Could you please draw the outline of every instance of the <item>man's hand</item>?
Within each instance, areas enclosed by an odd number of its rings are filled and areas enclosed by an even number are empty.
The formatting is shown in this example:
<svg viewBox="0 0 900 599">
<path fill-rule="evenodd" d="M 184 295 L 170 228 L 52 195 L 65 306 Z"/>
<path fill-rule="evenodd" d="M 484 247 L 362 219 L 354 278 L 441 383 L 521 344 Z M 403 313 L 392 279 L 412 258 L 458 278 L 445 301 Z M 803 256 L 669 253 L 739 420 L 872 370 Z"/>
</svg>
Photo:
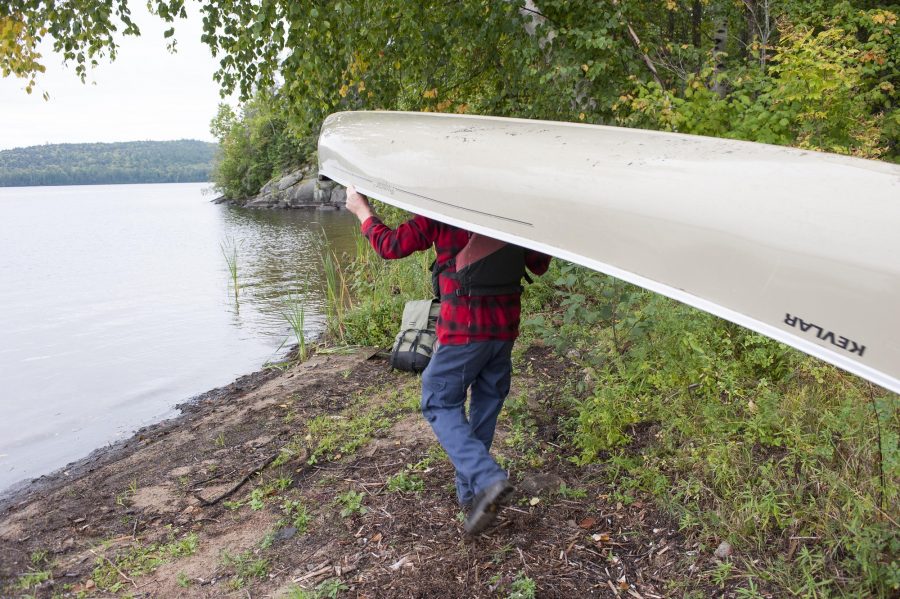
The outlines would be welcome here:
<svg viewBox="0 0 900 599">
<path fill-rule="evenodd" d="M 356 191 L 355 187 L 352 185 L 347 188 L 346 198 L 346 208 L 352 213 L 363 223 L 369 218 L 375 215 L 366 197 Z"/>
</svg>

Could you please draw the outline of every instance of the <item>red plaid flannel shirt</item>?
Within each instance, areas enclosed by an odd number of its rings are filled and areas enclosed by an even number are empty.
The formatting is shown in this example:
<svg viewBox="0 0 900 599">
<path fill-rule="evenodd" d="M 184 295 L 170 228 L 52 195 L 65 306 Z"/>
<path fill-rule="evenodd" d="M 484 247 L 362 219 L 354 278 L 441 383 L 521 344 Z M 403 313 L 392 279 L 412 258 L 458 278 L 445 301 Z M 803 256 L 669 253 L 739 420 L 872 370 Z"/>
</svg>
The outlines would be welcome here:
<svg viewBox="0 0 900 599">
<path fill-rule="evenodd" d="M 486 340 L 513 340 L 517 337 L 520 318 L 520 296 L 516 294 L 483 297 L 453 296 L 441 302 L 440 316 L 437 325 L 438 341 L 443 344 L 457 345 Z M 362 225 L 361 230 L 379 256 L 386 259 L 397 259 L 405 257 L 416 251 L 426 250 L 434 244 L 438 266 L 443 264 L 455 256 L 467 244 L 471 234 L 466 230 L 432 220 L 422 216 L 416 216 L 392 230 L 375 217 L 368 218 Z M 544 274 L 548 269 L 551 257 L 529 249 L 526 253 L 526 267 L 536 275 Z M 459 282 L 441 275 L 440 279 L 441 295 L 454 294 L 459 287 Z M 453 272 L 452 268 L 443 272 Z"/>
</svg>

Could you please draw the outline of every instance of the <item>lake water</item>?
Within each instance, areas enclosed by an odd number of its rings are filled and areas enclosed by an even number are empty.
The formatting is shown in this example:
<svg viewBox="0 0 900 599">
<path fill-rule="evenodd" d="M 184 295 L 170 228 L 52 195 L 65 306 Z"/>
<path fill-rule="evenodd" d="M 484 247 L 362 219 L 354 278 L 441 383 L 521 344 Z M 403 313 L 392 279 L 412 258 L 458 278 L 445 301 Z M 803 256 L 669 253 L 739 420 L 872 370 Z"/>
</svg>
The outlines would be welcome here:
<svg viewBox="0 0 900 599">
<path fill-rule="evenodd" d="M 162 184 L 18 188 L 0 188 L 0 489 L 60 467 L 147 424 L 176 414 L 173 405 L 253 371 L 282 355 L 293 337 L 283 315 L 286 303 L 303 297 L 307 312 L 306 327 L 310 337 L 322 327 L 323 281 L 317 242 L 324 235 L 337 253 L 353 251 L 356 220 L 347 211 L 250 211 L 211 204 L 207 184 Z M 239 294 L 236 302 L 222 246 L 236 248 Z"/>
</svg>

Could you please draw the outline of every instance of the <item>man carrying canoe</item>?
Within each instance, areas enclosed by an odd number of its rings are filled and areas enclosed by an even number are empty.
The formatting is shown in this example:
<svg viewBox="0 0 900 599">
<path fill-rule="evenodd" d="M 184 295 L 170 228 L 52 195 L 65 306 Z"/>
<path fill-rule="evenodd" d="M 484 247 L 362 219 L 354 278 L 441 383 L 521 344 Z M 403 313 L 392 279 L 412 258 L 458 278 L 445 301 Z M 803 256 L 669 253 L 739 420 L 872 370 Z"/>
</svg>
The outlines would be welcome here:
<svg viewBox="0 0 900 599">
<path fill-rule="evenodd" d="M 475 534 L 485 529 L 494 519 L 498 509 L 509 497 L 513 490 L 506 473 L 489 454 L 498 416 L 510 388 L 512 347 L 517 336 L 520 317 L 521 277 L 526 276 L 525 268 L 539 276 L 547 271 L 551 258 L 541 253 L 507 244 L 417 215 L 393 230 L 383 224 L 375 214 L 366 198 L 350 186 L 347 191 L 346 207 L 360 220 L 362 232 L 379 256 L 386 259 L 398 259 L 434 246 L 436 251 L 437 292 L 442 300 L 436 330 L 438 341 L 432 358 L 422 375 L 422 412 L 456 469 L 457 501 L 469 511 L 463 527 L 467 534 Z M 471 392 L 468 417 L 464 408 L 469 388 Z"/>
</svg>

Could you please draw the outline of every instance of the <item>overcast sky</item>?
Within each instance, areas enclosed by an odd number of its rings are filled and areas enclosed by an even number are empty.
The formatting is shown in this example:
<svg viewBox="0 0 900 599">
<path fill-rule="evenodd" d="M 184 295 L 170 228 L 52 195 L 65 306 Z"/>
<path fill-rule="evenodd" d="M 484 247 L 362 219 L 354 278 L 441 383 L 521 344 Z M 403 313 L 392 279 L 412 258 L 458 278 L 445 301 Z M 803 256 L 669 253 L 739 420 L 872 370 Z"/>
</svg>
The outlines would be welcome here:
<svg viewBox="0 0 900 599">
<path fill-rule="evenodd" d="M 218 61 L 210 55 L 208 47 L 200 42 L 202 21 L 195 9 L 189 20 L 176 22 L 177 54 L 168 53 L 163 35 L 166 26 L 160 19 L 149 14 L 143 2 L 130 2 L 134 16 L 142 32 L 140 37 L 121 37 L 117 59 L 111 63 L 106 59 L 88 75 L 88 84 L 82 84 L 75 74 L 74 65 L 63 67 L 59 57 L 51 52 L 48 45 L 43 52 L 47 73 L 39 74 L 35 91 L 29 97 L 24 90 L 24 79 L 0 78 L 0 149 L 50 143 L 102 142 L 144 140 L 197 139 L 213 141 L 208 126 L 220 101 L 217 84 L 211 79 Z M 50 101 L 42 100 L 43 91 L 50 92 Z"/>
</svg>

